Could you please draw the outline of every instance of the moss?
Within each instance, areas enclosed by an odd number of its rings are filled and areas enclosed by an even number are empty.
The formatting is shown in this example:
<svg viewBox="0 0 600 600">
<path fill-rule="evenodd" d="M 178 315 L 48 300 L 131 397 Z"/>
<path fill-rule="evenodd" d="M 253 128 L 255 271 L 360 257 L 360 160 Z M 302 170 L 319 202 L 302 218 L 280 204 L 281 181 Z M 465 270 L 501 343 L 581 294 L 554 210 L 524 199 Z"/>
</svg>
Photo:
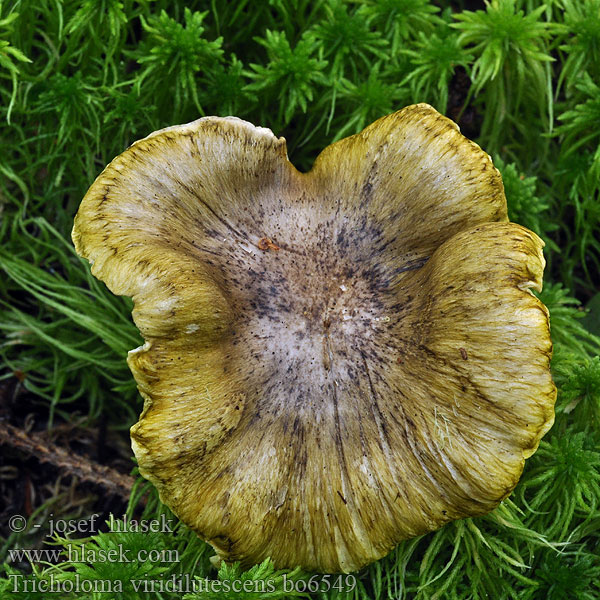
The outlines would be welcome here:
<svg viewBox="0 0 600 600">
<path fill-rule="evenodd" d="M 552 367 L 558 390 L 557 418 L 512 496 L 489 516 L 453 523 L 435 533 L 402 543 L 392 554 L 336 588 L 312 590 L 313 598 L 553 598 L 598 596 L 599 517 L 598 496 L 598 358 L 600 339 L 586 329 L 582 305 L 594 296 L 600 275 L 599 147 L 597 94 L 599 38 L 597 1 L 492 0 L 478 12 L 463 8 L 473 3 L 417 0 L 372 0 L 364 2 L 281 0 L 266 2 L 106 0 L 65 3 L 48 0 L 0 1 L 0 338 L 1 380 L 24 376 L 23 384 L 52 417 L 69 418 L 73 401 L 84 408 L 92 425 L 104 414 L 113 429 L 129 427 L 141 407 L 124 360 L 126 350 L 140 343 L 126 301 L 115 298 L 92 278 L 67 241 L 76 207 L 101 168 L 133 141 L 156 129 L 208 115 L 235 115 L 267 127 L 290 141 L 290 160 L 308 171 L 318 152 L 336 138 L 356 132 L 373 119 L 413 101 L 426 101 L 457 119 L 484 149 L 503 160 L 510 215 L 545 238 L 548 267 L 542 299 L 549 308 L 555 349 Z M 206 547 L 181 525 L 175 532 L 160 535 L 165 548 L 178 547 L 181 560 L 147 576 L 158 580 L 187 574 L 226 578 L 240 575 L 211 570 Z M 128 587 L 120 598 L 154 598 L 157 594 Z M 136 549 L 138 541 L 114 532 L 112 542 Z M 60 568 L 61 577 L 74 579 L 78 565 L 64 562 Z M 2 546 L 3 559 L 22 540 L 17 534 Z M 272 574 L 268 565 L 246 577 L 268 580 Z M 155 498 L 147 507 L 147 517 L 165 511 Z M 111 577 L 127 579 L 129 571 L 114 563 Z M 48 577 L 54 569 L 38 567 L 38 578 Z M 0 588 L 11 592 L 7 569 Z M 182 598 L 180 593 L 164 591 L 164 599 Z M 9 597 L 45 597 L 34 592 Z M 463 90 L 466 74 L 474 85 Z"/>
</svg>

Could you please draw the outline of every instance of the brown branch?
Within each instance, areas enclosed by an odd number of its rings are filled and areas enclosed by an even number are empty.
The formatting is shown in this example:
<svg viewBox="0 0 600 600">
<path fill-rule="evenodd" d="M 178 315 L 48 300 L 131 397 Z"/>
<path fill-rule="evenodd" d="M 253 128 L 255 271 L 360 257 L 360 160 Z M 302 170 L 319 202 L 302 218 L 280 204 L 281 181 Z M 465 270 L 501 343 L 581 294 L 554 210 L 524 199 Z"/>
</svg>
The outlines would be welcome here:
<svg viewBox="0 0 600 600">
<path fill-rule="evenodd" d="M 28 433 L 7 423 L 0 421 L 0 445 L 6 444 L 18 450 L 35 457 L 42 463 L 49 463 L 82 481 L 86 481 L 102 488 L 109 493 L 117 495 L 128 501 L 135 480 L 132 476 L 122 474 L 112 468 L 96 463 L 85 457 L 73 453 L 45 439 L 42 435 L 34 433 Z"/>
</svg>

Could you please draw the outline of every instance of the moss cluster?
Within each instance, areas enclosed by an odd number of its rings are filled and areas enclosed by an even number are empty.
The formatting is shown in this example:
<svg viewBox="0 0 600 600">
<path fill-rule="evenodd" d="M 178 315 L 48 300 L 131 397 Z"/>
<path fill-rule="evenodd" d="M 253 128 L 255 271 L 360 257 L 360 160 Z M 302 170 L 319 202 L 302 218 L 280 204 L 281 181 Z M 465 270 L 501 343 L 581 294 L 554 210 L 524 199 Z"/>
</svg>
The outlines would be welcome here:
<svg viewBox="0 0 600 600">
<path fill-rule="evenodd" d="M 133 141 L 159 128 L 208 115 L 237 115 L 289 139 L 290 160 L 308 170 L 319 150 L 379 117 L 412 102 L 427 102 L 451 117 L 492 156 L 503 173 L 510 218 L 532 229 L 546 241 L 547 279 L 541 298 L 550 310 L 554 351 L 553 374 L 559 390 L 556 423 L 529 462 L 514 494 L 489 516 L 453 522 L 439 531 L 401 544 L 392 554 L 336 588 L 333 580 L 315 587 L 310 574 L 274 571 L 268 561 L 243 574 L 234 566 L 211 570 L 206 547 L 183 526 L 161 534 L 104 533 L 83 542 L 90 550 L 151 547 L 178 550 L 178 562 L 65 561 L 58 567 L 35 566 L 35 579 L 122 581 L 123 589 L 114 598 L 155 598 L 158 590 L 131 587 L 130 580 L 162 580 L 186 576 L 270 582 L 264 593 L 204 590 L 190 592 L 187 598 L 283 598 L 296 596 L 331 599 L 596 598 L 600 592 L 600 338 L 596 337 L 598 316 L 581 311 L 581 303 L 593 305 L 600 272 L 600 88 L 600 0 L 492 0 L 476 10 L 473 3 L 419 0 L 226 2 L 147 0 L 4 0 L 0 10 L 0 380 L 24 377 L 23 386 L 44 405 L 50 426 L 55 416 L 68 421 L 73 403 L 85 408 L 89 424 L 107 414 L 111 428 L 126 429 L 134 422 L 141 404 L 125 361 L 126 351 L 141 342 L 130 317 L 130 301 L 116 298 L 90 275 L 88 266 L 76 256 L 69 240 L 73 216 L 85 191 L 104 165 Z M 0 588 L 7 597 L 42 598 L 46 592 L 12 592 L 18 573 L 7 563 Z M 23 546 L 23 534 L 14 535 L 3 543 L 0 559 L 10 561 L 8 549 Z M 56 598 L 109 597 L 92 591 L 52 594 Z M 165 509 L 154 499 L 146 506 L 146 518 L 155 518 Z M 182 598 L 184 591 L 159 591 L 164 599 Z M 289 592 L 289 581 L 306 583 Z"/>
</svg>

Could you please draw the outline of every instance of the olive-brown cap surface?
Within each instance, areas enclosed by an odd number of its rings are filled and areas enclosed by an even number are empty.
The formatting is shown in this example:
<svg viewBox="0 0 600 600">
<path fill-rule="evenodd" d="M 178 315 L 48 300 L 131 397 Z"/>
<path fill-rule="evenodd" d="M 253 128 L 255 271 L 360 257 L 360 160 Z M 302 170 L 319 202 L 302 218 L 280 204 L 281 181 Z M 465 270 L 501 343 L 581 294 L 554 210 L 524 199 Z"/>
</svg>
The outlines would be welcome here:
<svg viewBox="0 0 600 600">
<path fill-rule="evenodd" d="M 76 217 L 73 238 L 77 251 L 92 263 L 92 272 L 115 293 L 134 298 L 133 317 L 146 342 L 127 358 L 145 402 L 143 413 L 130 432 L 141 473 L 156 485 L 163 501 L 226 560 L 253 564 L 270 556 L 278 567 L 301 567 L 324 572 L 353 571 L 385 555 L 401 540 L 433 530 L 451 520 L 489 512 L 514 489 L 526 459 L 552 424 L 556 391 L 549 370 L 551 347 L 547 309 L 529 290 L 542 288 L 543 242 L 526 228 L 508 222 L 502 180 L 487 154 L 460 134 L 456 125 L 422 103 L 380 119 L 360 133 L 325 148 L 308 174 L 299 173 L 287 159 L 285 140 L 239 119 L 210 117 L 159 131 L 137 142 L 110 163 L 87 192 Z"/>
</svg>

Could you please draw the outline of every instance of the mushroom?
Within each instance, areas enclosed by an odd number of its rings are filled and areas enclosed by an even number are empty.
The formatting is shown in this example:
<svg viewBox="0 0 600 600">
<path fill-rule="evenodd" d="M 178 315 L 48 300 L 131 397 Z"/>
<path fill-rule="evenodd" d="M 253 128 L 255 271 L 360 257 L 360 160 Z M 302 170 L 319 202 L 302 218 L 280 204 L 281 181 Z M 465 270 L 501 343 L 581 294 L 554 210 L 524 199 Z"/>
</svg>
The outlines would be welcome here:
<svg viewBox="0 0 600 600">
<path fill-rule="evenodd" d="M 361 132 L 325 148 L 309 173 L 299 173 L 287 159 L 285 140 L 237 118 L 208 117 L 158 131 L 132 145 L 105 168 L 84 197 L 73 227 L 74 246 L 113 293 L 134 298 L 133 317 L 146 342 L 129 353 L 128 362 L 144 400 L 143 413 L 130 432 L 141 474 L 156 486 L 163 502 L 215 549 L 219 559 L 250 565 L 270 556 L 278 567 L 301 567 L 320 572 L 350 572 L 384 556 L 400 541 L 439 528 L 449 521 L 490 512 L 515 488 L 526 460 L 553 423 L 556 391 L 548 368 L 552 350 L 547 309 L 530 291 L 542 288 L 543 242 L 533 232 L 508 221 L 502 181 L 489 156 L 459 133 L 458 126 L 423 103 L 381 118 Z"/>
</svg>

